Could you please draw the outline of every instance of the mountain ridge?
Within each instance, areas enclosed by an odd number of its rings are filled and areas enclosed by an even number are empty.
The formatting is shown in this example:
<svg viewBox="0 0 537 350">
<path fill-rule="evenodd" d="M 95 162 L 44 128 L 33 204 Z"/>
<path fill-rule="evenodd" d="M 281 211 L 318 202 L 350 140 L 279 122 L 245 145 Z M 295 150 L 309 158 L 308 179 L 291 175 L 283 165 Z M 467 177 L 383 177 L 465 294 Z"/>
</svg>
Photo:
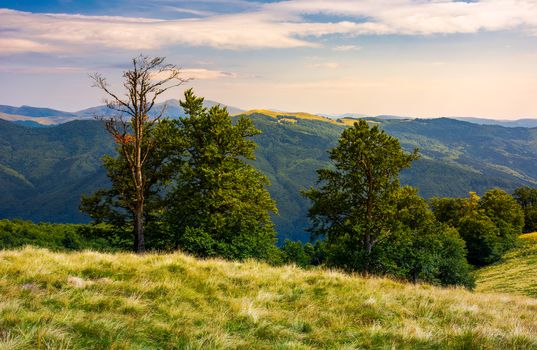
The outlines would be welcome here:
<svg viewBox="0 0 537 350">
<path fill-rule="evenodd" d="M 210 100 L 204 101 L 206 107 L 211 107 L 215 105 L 226 106 L 231 115 L 262 113 L 273 117 L 282 116 L 290 116 L 296 118 L 301 118 L 317 120 L 323 120 L 332 124 L 335 119 L 336 123 L 351 125 L 353 120 L 358 119 L 401 120 L 428 119 L 437 119 L 446 118 L 468 122 L 480 125 L 495 125 L 507 127 L 526 127 L 530 128 L 537 127 L 537 118 L 522 118 L 514 120 L 508 120 L 474 117 L 465 117 L 451 116 L 432 118 L 418 118 L 406 116 L 390 115 L 369 115 L 358 113 L 328 114 L 303 112 L 288 112 L 275 109 L 257 109 L 245 110 L 218 102 Z M 96 116 L 105 116 L 115 113 L 103 105 L 88 108 L 73 112 L 69 112 L 43 107 L 35 107 L 24 105 L 18 107 L 6 105 L 0 105 L 0 118 L 13 121 L 32 121 L 36 123 L 47 125 L 58 124 L 79 119 L 92 119 Z M 186 116 L 179 105 L 179 100 L 173 99 L 156 104 L 152 115 L 157 115 L 164 104 L 168 105 L 166 116 L 173 118 Z"/>
</svg>

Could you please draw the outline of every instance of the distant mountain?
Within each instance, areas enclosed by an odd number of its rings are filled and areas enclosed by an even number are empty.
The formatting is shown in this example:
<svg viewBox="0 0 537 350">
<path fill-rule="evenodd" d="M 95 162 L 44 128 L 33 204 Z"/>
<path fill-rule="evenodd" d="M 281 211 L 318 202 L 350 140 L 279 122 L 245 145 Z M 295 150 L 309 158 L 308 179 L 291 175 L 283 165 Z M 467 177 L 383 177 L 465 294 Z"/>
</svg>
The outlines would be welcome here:
<svg viewBox="0 0 537 350">
<path fill-rule="evenodd" d="M 9 114 L 0 112 L 0 119 L 26 125 L 39 127 L 46 126 L 55 125 L 75 120 L 80 118 L 70 116 L 60 116 L 38 117 L 25 116 L 23 115 Z"/>
<path fill-rule="evenodd" d="M 18 115 L 30 117 L 74 117 L 77 116 L 73 113 L 47 108 L 36 107 L 26 106 L 16 107 L 4 105 L 0 105 L 0 112 L 13 115 Z"/>
<path fill-rule="evenodd" d="M 81 195 L 109 184 L 99 159 L 105 154 L 114 154 L 114 144 L 99 120 L 78 120 L 47 128 L 33 128 L 0 120 L 0 218 L 23 218 L 38 221 L 69 222 L 85 222 L 89 219 L 77 210 Z M 469 190 L 481 193 L 495 186 L 510 191 L 522 185 L 537 186 L 537 129 L 504 127 L 491 125 L 481 125 L 450 119 L 385 120 L 368 118 L 371 123 L 376 123 L 390 134 L 398 137 L 403 147 L 408 150 L 419 148 L 422 157 L 400 175 L 402 183 L 418 187 L 422 196 L 465 196 Z M 301 113 L 251 112 L 247 115 L 263 133 L 254 137 L 259 146 L 253 164 L 269 177 L 272 184 L 269 189 L 279 208 L 279 215 L 274 218 L 280 237 L 306 240 L 308 236 L 304 229 L 309 225 L 307 217 L 308 201 L 300 195 L 300 190 L 315 184 L 317 169 L 328 166 L 327 150 L 335 145 L 344 127 L 352 125 L 353 119 L 341 121 Z"/>
<path fill-rule="evenodd" d="M 42 124 L 36 121 L 30 120 L 14 120 L 13 123 L 21 125 L 25 125 L 25 126 L 41 128 L 50 127 L 54 125 L 52 125 Z"/>
<path fill-rule="evenodd" d="M 0 119 L 15 121 L 30 126 L 34 126 L 59 124 L 75 120 L 93 119 L 97 116 L 109 116 L 117 113 L 103 105 L 89 108 L 74 112 L 69 112 L 46 108 L 27 106 L 16 107 L 5 105 L 0 105 Z M 331 114 L 289 113 L 277 110 L 253 110 L 246 113 L 261 112 L 267 115 L 308 115 L 310 119 L 314 119 L 325 118 L 335 120 L 345 125 L 352 124 L 352 120 L 361 119 L 398 120 L 408 120 L 417 118 L 393 115 L 380 115 L 374 116 L 357 113 Z M 525 127 L 530 128 L 537 127 L 537 119 L 528 118 L 515 120 L 500 120 L 484 118 L 470 117 L 448 117 L 451 119 L 463 121 L 481 125 L 495 125 L 507 127 Z M 159 114 L 164 106 L 166 106 L 165 116 L 173 119 L 185 116 L 183 109 L 179 106 L 179 100 L 171 99 L 164 102 L 156 104 L 151 113 L 151 117 Z M 231 106 L 226 105 L 215 101 L 205 100 L 203 105 L 210 107 L 219 104 L 227 107 L 231 115 L 237 115 L 245 112 L 244 110 Z"/>
<path fill-rule="evenodd" d="M 483 118 L 469 117 L 452 117 L 452 119 L 460 120 L 482 125 L 497 125 L 507 127 L 525 127 L 532 128 L 537 127 L 537 119 L 526 118 L 522 119 L 514 120 L 499 120 Z"/>
<path fill-rule="evenodd" d="M 171 99 L 164 102 L 155 105 L 150 113 L 152 117 L 159 115 L 161 111 L 165 108 L 165 112 L 164 115 L 170 118 L 177 118 L 185 116 L 183 109 L 179 106 L 179 101 Z M 108 108 L 107 106 L 103 105 L 82 110 L 74 113 L 81 119 L 87 119 L 92 118 L 96 116 L 105 116 L 117 114 L 117 112 Z M 231 114 L 235 114 L 243 112 L 239 108 L 231 107 L 227 106 Z M 203 102 L 206 107 L 211 107 L 220 103 L 208 100 Z"/>
<path fill-rule="evenodd" d="M 357 113 L 345 113 L 343 114 L 318 114 L 321 116 L 327 117 L 333 119 L 361 119 L 374 118 L 383 120 L 402 119 L 414 119 L 414 118 L 392 115 L 378 115 L 376 116 Z"/>
<path fill-rule="evenodd" d="M 459 120 L 481 125 L 496 125 L 506 127 L 521 127 L 532 128 L 537 127 L 537 118 L 526 118 L 514 120 L 500 120 L 487 118 L 469 117 L 451 117 L 450 115 L 449 119 Z M 374 118 L 384 120 L 390 120 L 397 119 L 401 120 L 408 119 L 417 119 L 417 118 L 401 116 L 391 115 L 380 115 L 374 116 L 356 113 L 346 113 L 344 114 L 319 114 L 319 115 L 327 117 L 334 119 L 351 118 L 356 119 L 361 119 Z"/>
<path fill-rule="evenodd" d="M 104 105 L 89 108 L 74 112 L 68 112 L 45 108 L 25 106 L 17 107 L 0 105 L 0 119 L 22 122 L 27 125 L 32 126 L 59 124 L 75 120 L 93 119 L 100 116 L 110 116 L 118 113 Z M 179 118 L 185 116 L 183 109 L 180 106 L 178 100 L 169 100 L 164 102 L 156 104 L 151 112 L 151 116 L 157 116 L 166 106 L 165 116 L 172 118 Z M 227 107 L 230 114 L 238 114 L 244 111 L 233 106 L 227 106 L 211 100 L 204 100 L 204 106 L 209 107 L 219 104 Z"/>
</svg>

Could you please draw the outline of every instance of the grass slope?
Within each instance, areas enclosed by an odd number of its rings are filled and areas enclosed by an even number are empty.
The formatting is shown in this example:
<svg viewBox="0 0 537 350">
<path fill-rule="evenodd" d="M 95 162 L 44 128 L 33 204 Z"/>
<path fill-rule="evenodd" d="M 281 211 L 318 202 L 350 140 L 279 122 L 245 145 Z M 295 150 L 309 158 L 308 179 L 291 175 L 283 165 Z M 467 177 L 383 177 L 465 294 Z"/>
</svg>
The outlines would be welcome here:
<svg viewBox="0 0 537 350">
<path fill-rule="evenodd" d="M 253 261 L 242 263 L 217 260 L 200 260 L 181 254 L 161 255 L 105 254 L 92 252 L 74 253 L 53 253 L 44 249 L 27 248 L 0 252 L 0 348 L 5 349 L 157 349 L 309 349 L 313 348 L 338 349 L 440 349 L 447 348 L 470 349 L 522 349 L 537 348 L 537 299 L 495 294 L 478 294 L 459 289 L 442 289 L 429 286 L 398 283 L 388 279 L 355 277 L 331 271 L 319 270 L 306 271 L 293 267 L 272 267 Z"/>
<path fill-rule="evenodd" d="M 506 254 L 500 263 L 480 269 L 477 276 L 477 289 L 481 291 L 492 292 L 506 292 L 512 294 L 517 294 L 537 297 L 537 232 L 521 235 L 521 246 Z"/>
</svg>

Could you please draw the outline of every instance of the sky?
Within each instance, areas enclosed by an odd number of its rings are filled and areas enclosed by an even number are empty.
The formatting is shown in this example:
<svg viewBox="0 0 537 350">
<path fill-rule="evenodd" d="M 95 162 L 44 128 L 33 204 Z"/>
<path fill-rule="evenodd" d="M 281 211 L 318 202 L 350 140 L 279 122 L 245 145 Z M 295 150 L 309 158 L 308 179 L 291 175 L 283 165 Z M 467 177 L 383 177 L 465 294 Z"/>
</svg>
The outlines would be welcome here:
<svg viewBox="0 0 537 350">
<path fill-rule="evenodd" d="M 129 66 L 132 58 L 140 54 L 166 57 L 166 61 L 182 68 L 183 77 L 194 79 L 163 97 L 180 99 L 183 88 L 193 87 L 198 96 L 244 109 L 267 108 L 292 112 L 301 111 L 336 115 L 346 113 L 373 115 L 387 114 L 414 117 L 466 116 L 505 119 L 537 117 L 537 0 L 485 0 L 463 1 L 435 0 L 299 0 L 277 1 L 217 0 L 82 0 L 50 0 L 28 1 L 0 0 L 0 104 L 40 106 L 72 111 L 102 104 L 103 94 L 92 86 L 88 74 L 99 72 L 106 76 L 117 90 L 121 92 L 121 75 Z"/>
</svg>

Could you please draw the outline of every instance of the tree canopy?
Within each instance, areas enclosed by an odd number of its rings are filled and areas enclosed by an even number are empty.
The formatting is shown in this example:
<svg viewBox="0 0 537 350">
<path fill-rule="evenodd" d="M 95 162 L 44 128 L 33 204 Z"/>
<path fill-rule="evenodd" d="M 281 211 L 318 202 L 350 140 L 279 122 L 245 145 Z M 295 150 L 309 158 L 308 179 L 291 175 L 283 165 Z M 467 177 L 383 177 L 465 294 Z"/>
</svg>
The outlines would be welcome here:
<svg viewBox="0 0 537 350">
<path fill-rule="evenodd" d="M 401 169 L 409 167 L 412 161 L 417 158 L 417 151 L 410 154 L 403 151 L 397 139 L 388 135 L 377 126 L 370 127 L 366 121 L 361 120 L 343 132 L 336 147 L 329 151 L 334 168 L 318 170 L 319 189 L 311 188 L 303 193 L 313 202 L 308 214 L 314 223 L 311 229 L 314 236 L 325 236 L 329 245 L 338 245 L 343 244 L 349 246 L 349 253 L 353 253 L 352 257 L 347 257 L 344 266 L 349 269 L 370 272 L 375 269 L 373 258 L 375 246 L 392 234 L 389 222 L 395 211 L 399 180 L 398 175 Z"/>
<path fill-rule="evenodd" d="M 218 255 L 231 258 L 257 257 L 266 259 L 275 252 L 276 235 L 270 215 L 278 211 L 266 188 L 269 184 L 268 178 L 245 161 L 255 159 L 256 144 L 251 138 L 259 133 L 250 119 L 243 117 L 233 123 L 226 108 L 217 105 L 208 109 L 203 106 L 203 98 L 196 97 L 191 90 L 187 90 L 181 105 L 188 117 L 175 121 L 178 136 L 186 145 L 186 155 L 176 166 L 173 188 L 169 194 L 167 220 L 180 248 L 202 256 Z"/>
</svg>

